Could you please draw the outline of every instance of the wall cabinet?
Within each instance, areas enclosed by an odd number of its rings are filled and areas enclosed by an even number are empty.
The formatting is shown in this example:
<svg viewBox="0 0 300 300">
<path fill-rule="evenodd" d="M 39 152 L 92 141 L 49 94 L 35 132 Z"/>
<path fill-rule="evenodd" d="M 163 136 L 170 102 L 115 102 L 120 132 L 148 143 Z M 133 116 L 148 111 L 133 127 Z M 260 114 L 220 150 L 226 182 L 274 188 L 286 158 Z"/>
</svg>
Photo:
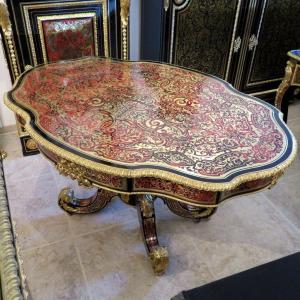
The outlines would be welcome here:
<svg viewBox="0 0 300 300">
<path fill-rule="evenodd" d="M 145 0 L 142 4 L 141 59 L 147 59 L 163 61 L 195 69 L 215 75 L 228 81 L 236 88 L 246 93 L 255 95 L 272 103 L 275 98 L 276 90 L 282 79 L 287 59 L 286 53 L 292 49 L 300 48 L 300 1 L 287 0 L 156 0 Z M 151 5 L 154 1 L 157 5 Z"/>
</svg>

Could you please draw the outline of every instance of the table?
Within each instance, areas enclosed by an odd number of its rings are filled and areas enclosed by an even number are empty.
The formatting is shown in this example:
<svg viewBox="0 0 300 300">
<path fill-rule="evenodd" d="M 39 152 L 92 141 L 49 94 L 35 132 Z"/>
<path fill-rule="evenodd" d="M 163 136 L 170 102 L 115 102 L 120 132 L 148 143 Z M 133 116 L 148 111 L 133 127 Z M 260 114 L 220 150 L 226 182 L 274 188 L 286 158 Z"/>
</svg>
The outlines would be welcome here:
<svg viewBox="0 0 300 300">
<path fill-rule="evenodd" d="M 283 121 L 281 111 L 258 99 L 240 93 L 227 83 L 217 78 L 194 71 L 165 64 L 146 62 L 131 62 L 91 57 L 77 60 L 41 65 L 26 71 L 21 75 L 11 91 L 5 95 L 5 102 L 23 121 L 25 128 L 37 144 L 42 154 L 53 163 L 62 175 L 69 176 L 86 188 L 97 187 L 97 194 L 87 199 L 78 199 L 70 189 L 63 189 L 59 196 L 59 205 L 68 213 L 91 213 L 102 209 L 117 194 L 127 204 L 136 206 L 146 248 L 156 274 L 164 274 L 169 262 L 167 248 L 159 245 L 156 231 L 154 201 L 159 197 L 163 199 L 168 208 L 177 215 L 197 221 L 211 216 L 221 202 L 235 196 L 260 190 L 274 185 L 295 157 L 297 145 L 294 136 Z"/>
<path fill-rule="evenodd" d="M 289 55 L 289 60 L 287 61 L 287 65 L 285 69 L 285 76 L 282 81 L 278 88 L 275 100 L 275 106 L 277 107 L 284 112 L 285 117 L 285 121 L 287 121 L 288 105 L 288 99 L 287 101 L 283 101 L 284 97 L 288 91 L 291 86 L 296 86 L 300 87 L 300 49 L 296 50 L 292 50 L 287 53 L 288 57 Z"/>
</svg>

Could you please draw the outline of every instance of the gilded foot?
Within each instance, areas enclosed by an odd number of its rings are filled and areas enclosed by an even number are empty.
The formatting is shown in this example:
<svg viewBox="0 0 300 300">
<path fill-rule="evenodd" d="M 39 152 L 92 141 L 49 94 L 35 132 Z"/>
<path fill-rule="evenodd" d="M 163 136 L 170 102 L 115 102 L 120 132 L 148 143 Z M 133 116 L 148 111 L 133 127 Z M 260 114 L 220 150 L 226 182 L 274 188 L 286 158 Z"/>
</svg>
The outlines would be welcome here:
<svg viewBox="0 0 300 300">
<path fill-rule="evenodd" d="M 2 160 L 6 158 L 7 157 L 7 153 L 3 150 L 0 150 L 0 156 Z"/>
<path fill-rule="evenodd" d="M 76 198 L 72 189 L 68 188 L 61 189 L 58 199 L 58 203 L 61 208 L 67 212 L 71 214 L 75 213 L 78 214 L 86 214 L 95 212 L 103 209 L 115 194 L 112 192 L 100 189 L 91 197 L 84 199 L 80 199 Z"/>
<path fill-rule="evenodd" d="M 166 247 L 156 246 L 154 246 L 150 251 L 149 256 L 152 263 L 152 267 L 156 275 L 163 275 L 168 266 L 169 262 L 168 252 Z"/>
<path fill-rule="evenodd" d="M 168 256 L 168 252 L 166 247 L 160 247 L 157 236 L 155 220 L 154 203 L 154 198 L 150 195 L 141 195 L 136 197 L 136 205 L 139 218 L 140 222 L 141 230 L 146 250 L 148 254 L 151 261 L 154 272 L 156 275 L 160 275 L 164 274 L 168 266 L 169 261 Z"/>
</svg>

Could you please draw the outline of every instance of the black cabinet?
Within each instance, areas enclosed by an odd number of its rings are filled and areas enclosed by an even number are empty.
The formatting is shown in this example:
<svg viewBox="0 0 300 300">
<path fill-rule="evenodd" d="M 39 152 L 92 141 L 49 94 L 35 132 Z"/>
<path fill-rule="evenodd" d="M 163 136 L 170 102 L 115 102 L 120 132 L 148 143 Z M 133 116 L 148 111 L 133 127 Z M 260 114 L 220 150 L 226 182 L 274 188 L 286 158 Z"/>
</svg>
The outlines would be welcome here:
<svg viewBox="0 0 300 300">
<path fill-rule="evenodd" d="M 300 1 L 287 0 L 151 0 L 144 0 L 142 5 L 141 52 L 141 59 L 147 59 L 163 61 L 195 69 L 215 75 L 228 81 L 236 88 L 246 93 L 255 95 L 272 103 L 275 98 L 276 90 L 282 79 L 287 58 L 286 54 L 290 49 L 300 48 Z"/>
</svg>

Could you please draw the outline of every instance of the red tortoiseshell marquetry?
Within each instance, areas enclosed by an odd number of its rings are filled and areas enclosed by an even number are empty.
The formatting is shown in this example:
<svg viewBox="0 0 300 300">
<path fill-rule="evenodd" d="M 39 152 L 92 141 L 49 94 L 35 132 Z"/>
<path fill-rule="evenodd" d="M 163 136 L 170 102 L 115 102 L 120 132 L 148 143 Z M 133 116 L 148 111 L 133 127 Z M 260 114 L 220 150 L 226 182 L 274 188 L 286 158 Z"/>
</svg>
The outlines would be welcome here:
<svg viewBox="0 0 300 300">
<path fill-rule="evenodd" d="M 192 188 L 165 180 L 151 177 L 142 177 L 134 179 L 134 191 L 150 191 L 163 194 L 164 193 L 173 196 L 180 197 L 183 199 L 194 202 L 198 204 L 215 204 L 216 200 L 217 192 L 204 191 L 197 189 Z"/>
<path fill-rule="evenodd" d="M 86 56 L 91 56 L 95 55 L 95 45 L 93 25 L 93 17 L 88 17 L 86 18 L 79 18 L 55 20 L 48 20 L 42 21 L 43 32 L 44 36 L 44 41 L 47 54 L 47 58 L 49 62 L 54 62 L 60 60 L 71 59 Z"/>
</svg>

